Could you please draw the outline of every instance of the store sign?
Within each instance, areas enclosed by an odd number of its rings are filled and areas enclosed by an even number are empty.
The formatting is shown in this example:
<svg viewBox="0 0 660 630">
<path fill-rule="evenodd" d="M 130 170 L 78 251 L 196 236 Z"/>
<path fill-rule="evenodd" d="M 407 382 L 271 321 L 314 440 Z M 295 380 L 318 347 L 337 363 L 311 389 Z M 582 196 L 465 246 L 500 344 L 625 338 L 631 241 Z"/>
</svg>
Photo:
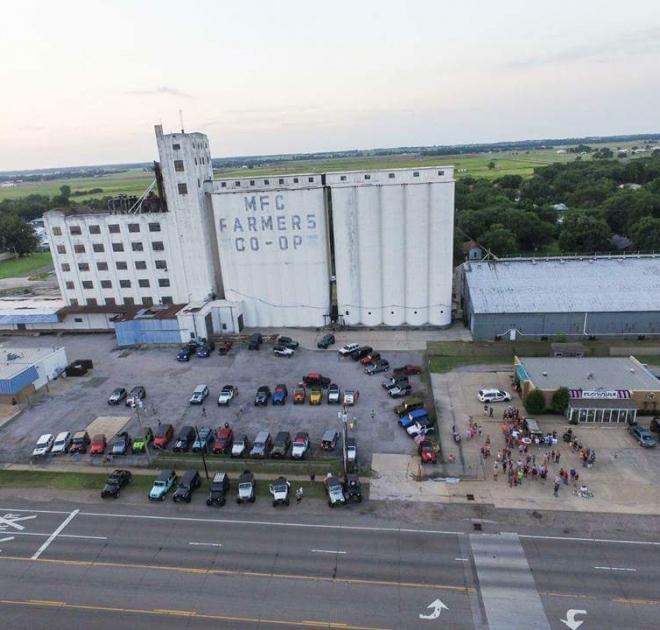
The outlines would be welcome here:
<svg viewBox="0 0 660 630">
<path fill-rule="evenodd" d="M 570 391 L 570 397 L 574 399 L 606 400 L 623 399 L 629 399 L 633 397 L 629 390 L 608 390 L 604 389 L 588 390 L 574 389 Z"/>
</svg>

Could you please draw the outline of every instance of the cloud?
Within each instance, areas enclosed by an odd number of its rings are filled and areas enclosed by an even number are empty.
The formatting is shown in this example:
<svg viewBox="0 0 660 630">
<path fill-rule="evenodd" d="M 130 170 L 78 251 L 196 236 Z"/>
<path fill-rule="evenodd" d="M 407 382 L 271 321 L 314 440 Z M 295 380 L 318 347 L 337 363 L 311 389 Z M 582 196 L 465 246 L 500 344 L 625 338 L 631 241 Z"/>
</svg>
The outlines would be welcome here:
<svg viewBox="0 0 660 630">
<path fill-rule="evenodd" d="M 653 53 L 660 51 L 660 28 L 655 28 L 623 35 L 611 41 L 588 45 L 580 45 L 554 51 L 549 53 L 509 62 L 505 66 L 511 68 L 532 68 L 546 65 L 585 61 L 604 62 L 617 60 L 632 56 Z"/>
<path fill-rule="evenodd" d="M 174 87 L 166 86 L 159 86 L 154 88 L 148 89 L 131 90 L 125 93 L 132 95 L 161 95 L 172 96 L 191 99 L 192 95 Z"/>
</svg>

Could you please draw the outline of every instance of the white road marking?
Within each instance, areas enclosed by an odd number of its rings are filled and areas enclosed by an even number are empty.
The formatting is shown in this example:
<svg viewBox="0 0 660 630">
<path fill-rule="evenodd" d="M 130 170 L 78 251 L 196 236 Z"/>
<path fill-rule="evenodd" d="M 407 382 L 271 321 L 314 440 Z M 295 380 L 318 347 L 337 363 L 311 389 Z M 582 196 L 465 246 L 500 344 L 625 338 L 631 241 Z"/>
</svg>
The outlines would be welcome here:
<svg viewBox="0 0 660 630">
<path fill-rule="evenodd" d="M 62 538 L 85 539 L 98 540 L 107 540 L 108 538 L 104 536 L 79 535 L 67 534 L 60 534 L 59 537 Z M 52 534 L 48 533 L 26 532 L 15 532 L 15 535 L 26 536 L 31 536 L 48 537 Z"/>
<path fill-rule="evenodd" d="M 41 555 L 50 545 L 71 521 L 79 514 L 80 510 L 76 509 L 69 514 L 60 525 L 48 538 L 40 547 L 31 558 L 33 560 L 37 560 Z"/>
<path fill-rule="evenodd" d="M 11 536 L 7 537 L 0 539 L 0 543 L 8 542 L 14 540 L 15 537 L 14 536 Z M 0 552 L 2 552 L 2 549 L 0 549 Z"/>
<path fill-rule="evenodd" d="M 16 530 L 21 531 L 26 527 L 23 525 L 19 524 L 20 521 L 24 521 L 34 519 L 38 517 L 36 515 L 22 516 L 22 518 L 19 514 L 7 513 L 0 517 L 0 531 L 7 531 L 8 526 Z"/>
<path fill-rule="evenodd" d="M 346 551 L 336 550 L 312 549 L 311 552 L 318 553 L 339 554 L 344 555 L 347 553 Z"/>
<path fill-rule="evenodd" d="M 660 542 L 654 541 L 626 540 L 607 539 L 597 538 L 569 537 L 538 535 L 518 534 L 519 538 L 561 541 L 576 542 L 590 542 L 612 544 L 646 545 L 660 546 Z"/>
<path fill-rule="evenodd" d="M 594 569 L 606 570 L 615 571 L 621 571 L 636 572 L 636 569 L 632 568 L 613 567 L 601 566 L 594 566 Z"/>
<path fill-rule="evenodd" d="M 468 558 L 464 558 L 458 557 L 453 559 L 456 561 L 464 561 L 462 562 L 468 561 Z"/>
<path fill-rule="evenodd" d="M 37 514 L 59 514 L 63 515 L 65 514 L 69 514 L 69 511 L 64 511 L 44 510 L 40 510 L 21 508 L 12 508 L 8 511 L 15 512 L 29 512 Z M 0 509 L 5 510 L 9 508 L 0 508 Z"/>
<path fill-rule="evenodd" d="M 189 545 L 198 546 L 205 546 L 222 547 L 222 544 L 218 543 L 197 542 L 189 542 Z"/>
</svg>

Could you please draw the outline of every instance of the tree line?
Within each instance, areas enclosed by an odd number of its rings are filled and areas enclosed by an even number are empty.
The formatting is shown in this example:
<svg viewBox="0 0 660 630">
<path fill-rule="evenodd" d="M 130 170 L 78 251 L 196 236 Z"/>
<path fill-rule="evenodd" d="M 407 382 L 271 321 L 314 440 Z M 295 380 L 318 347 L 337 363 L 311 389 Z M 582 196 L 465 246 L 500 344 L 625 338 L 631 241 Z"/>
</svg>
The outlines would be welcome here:
<svg viewBox="0 0 660 630">
<path fill-rule="evenodd" d="M 457 260 L 462 258 L 462 244 L 467 240 L 475 240 L 500 257 L 516 255 L 589 254 L 615 251 L 613 236 L 623 237 L 618 242 L 631 242 L 628 249 L 635 251 L 660 251 L 660 151 L 656 150 L 651 156 L 623 162 L 613 159 L 576 160 L 568 163 L 556 163 L 535 169 L 533 177 L 525 179 L 517 175 L 507 175 L 493 181 L 467 177 L 456 182 L 456 233 L 455 252 Z"/>
</svg>

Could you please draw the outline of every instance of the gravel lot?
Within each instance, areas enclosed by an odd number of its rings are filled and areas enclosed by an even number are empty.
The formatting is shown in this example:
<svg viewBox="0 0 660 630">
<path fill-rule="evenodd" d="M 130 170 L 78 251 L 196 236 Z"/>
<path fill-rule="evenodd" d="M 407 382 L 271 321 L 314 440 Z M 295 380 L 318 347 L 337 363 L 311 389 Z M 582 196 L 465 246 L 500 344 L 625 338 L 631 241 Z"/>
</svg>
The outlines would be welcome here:
<svg viewBox="0 0 660 630">
<path fill-rule="evenodd" d="M 292 435 L 301 430 L 308 431 L 316 451 L 324 430 L 341 427 L 336 415 L 340 406 L 324 404 L 317 406 L 292 404 L 293 387 L 310 371 L 319 371 L 341 387 L 360 390 L 360 399 L 349 415 L 358 419 L 357 439 L 361 465 L 368 465 L 372 452 L 395 453 L 413 453 L 413 442 L 397 427 L 392 409 L 393 404 L 380 385 L 386 374 L 365 375 L 358 363 L 338 357 L 335 347 L 325 351 L 300 349 L 292 359 L 274 357 L 271 345 L 264 344 L 258 353 L 236 346 L 227 357 L 216 353 L 206 359 L 192 358 L 188 364 L 175 361 L 177 349 L 171 348 L 124 350 L 117 348 L 113 335 L 17 337 L 2 338 L 2 345 L 9 347 L 26 347 L 64 345 L 69 359 L 93 359 L 95 369 L 83 378 L 70 377 L 51 384 L 48 392 L 42 390 L 19 416 L 0 429 L 0 460 L 21 462 L 29 461 L 32 448 L 41 433 L 81 430 L 100 415 L 132 415 L 127 429 L 131 435 L 139 433 L 138 422 L 133 411 L 123 405 L 114 407 L 107 405 L 107 396 L 117 386 L 145 385 L 147 392 L 142 423 L 155 427 L 159 421 L 173 423 L 175 430 L 185 424 L 216 427 L 228 421 L 238 434 L 247 434 L 251 441 L 259 430 L 269 430 L 274 438 L 278 430 L 288 430 Z M 269 385 L 272 390 L 277 383 L 285 383 L 290 390 L 286 406 L 254 407 L 254 395 L 259 385 Z M 421 364 L 422 356 L 418 352 L 385 352 L 384 356 L 393 367 L 407 363 Z M 202 407 L 189 405 L 188 400 L 195 386 L 202 383 L 209 385 L 210 393 L 205 405 L 207 416 L 202 416 Z M 220 389 L 225 383 L 239 387 L 240 395 L 229 407 L 218 407 L 216 403 Z M 418 377 L 411 377 L 416 390 L 424 387 Z M 372 408 L 376 413 L 374 420 L 369 416 Z M 134 463 L 132 457 L 127 457 L 126 464 Z"/>
</svg>

